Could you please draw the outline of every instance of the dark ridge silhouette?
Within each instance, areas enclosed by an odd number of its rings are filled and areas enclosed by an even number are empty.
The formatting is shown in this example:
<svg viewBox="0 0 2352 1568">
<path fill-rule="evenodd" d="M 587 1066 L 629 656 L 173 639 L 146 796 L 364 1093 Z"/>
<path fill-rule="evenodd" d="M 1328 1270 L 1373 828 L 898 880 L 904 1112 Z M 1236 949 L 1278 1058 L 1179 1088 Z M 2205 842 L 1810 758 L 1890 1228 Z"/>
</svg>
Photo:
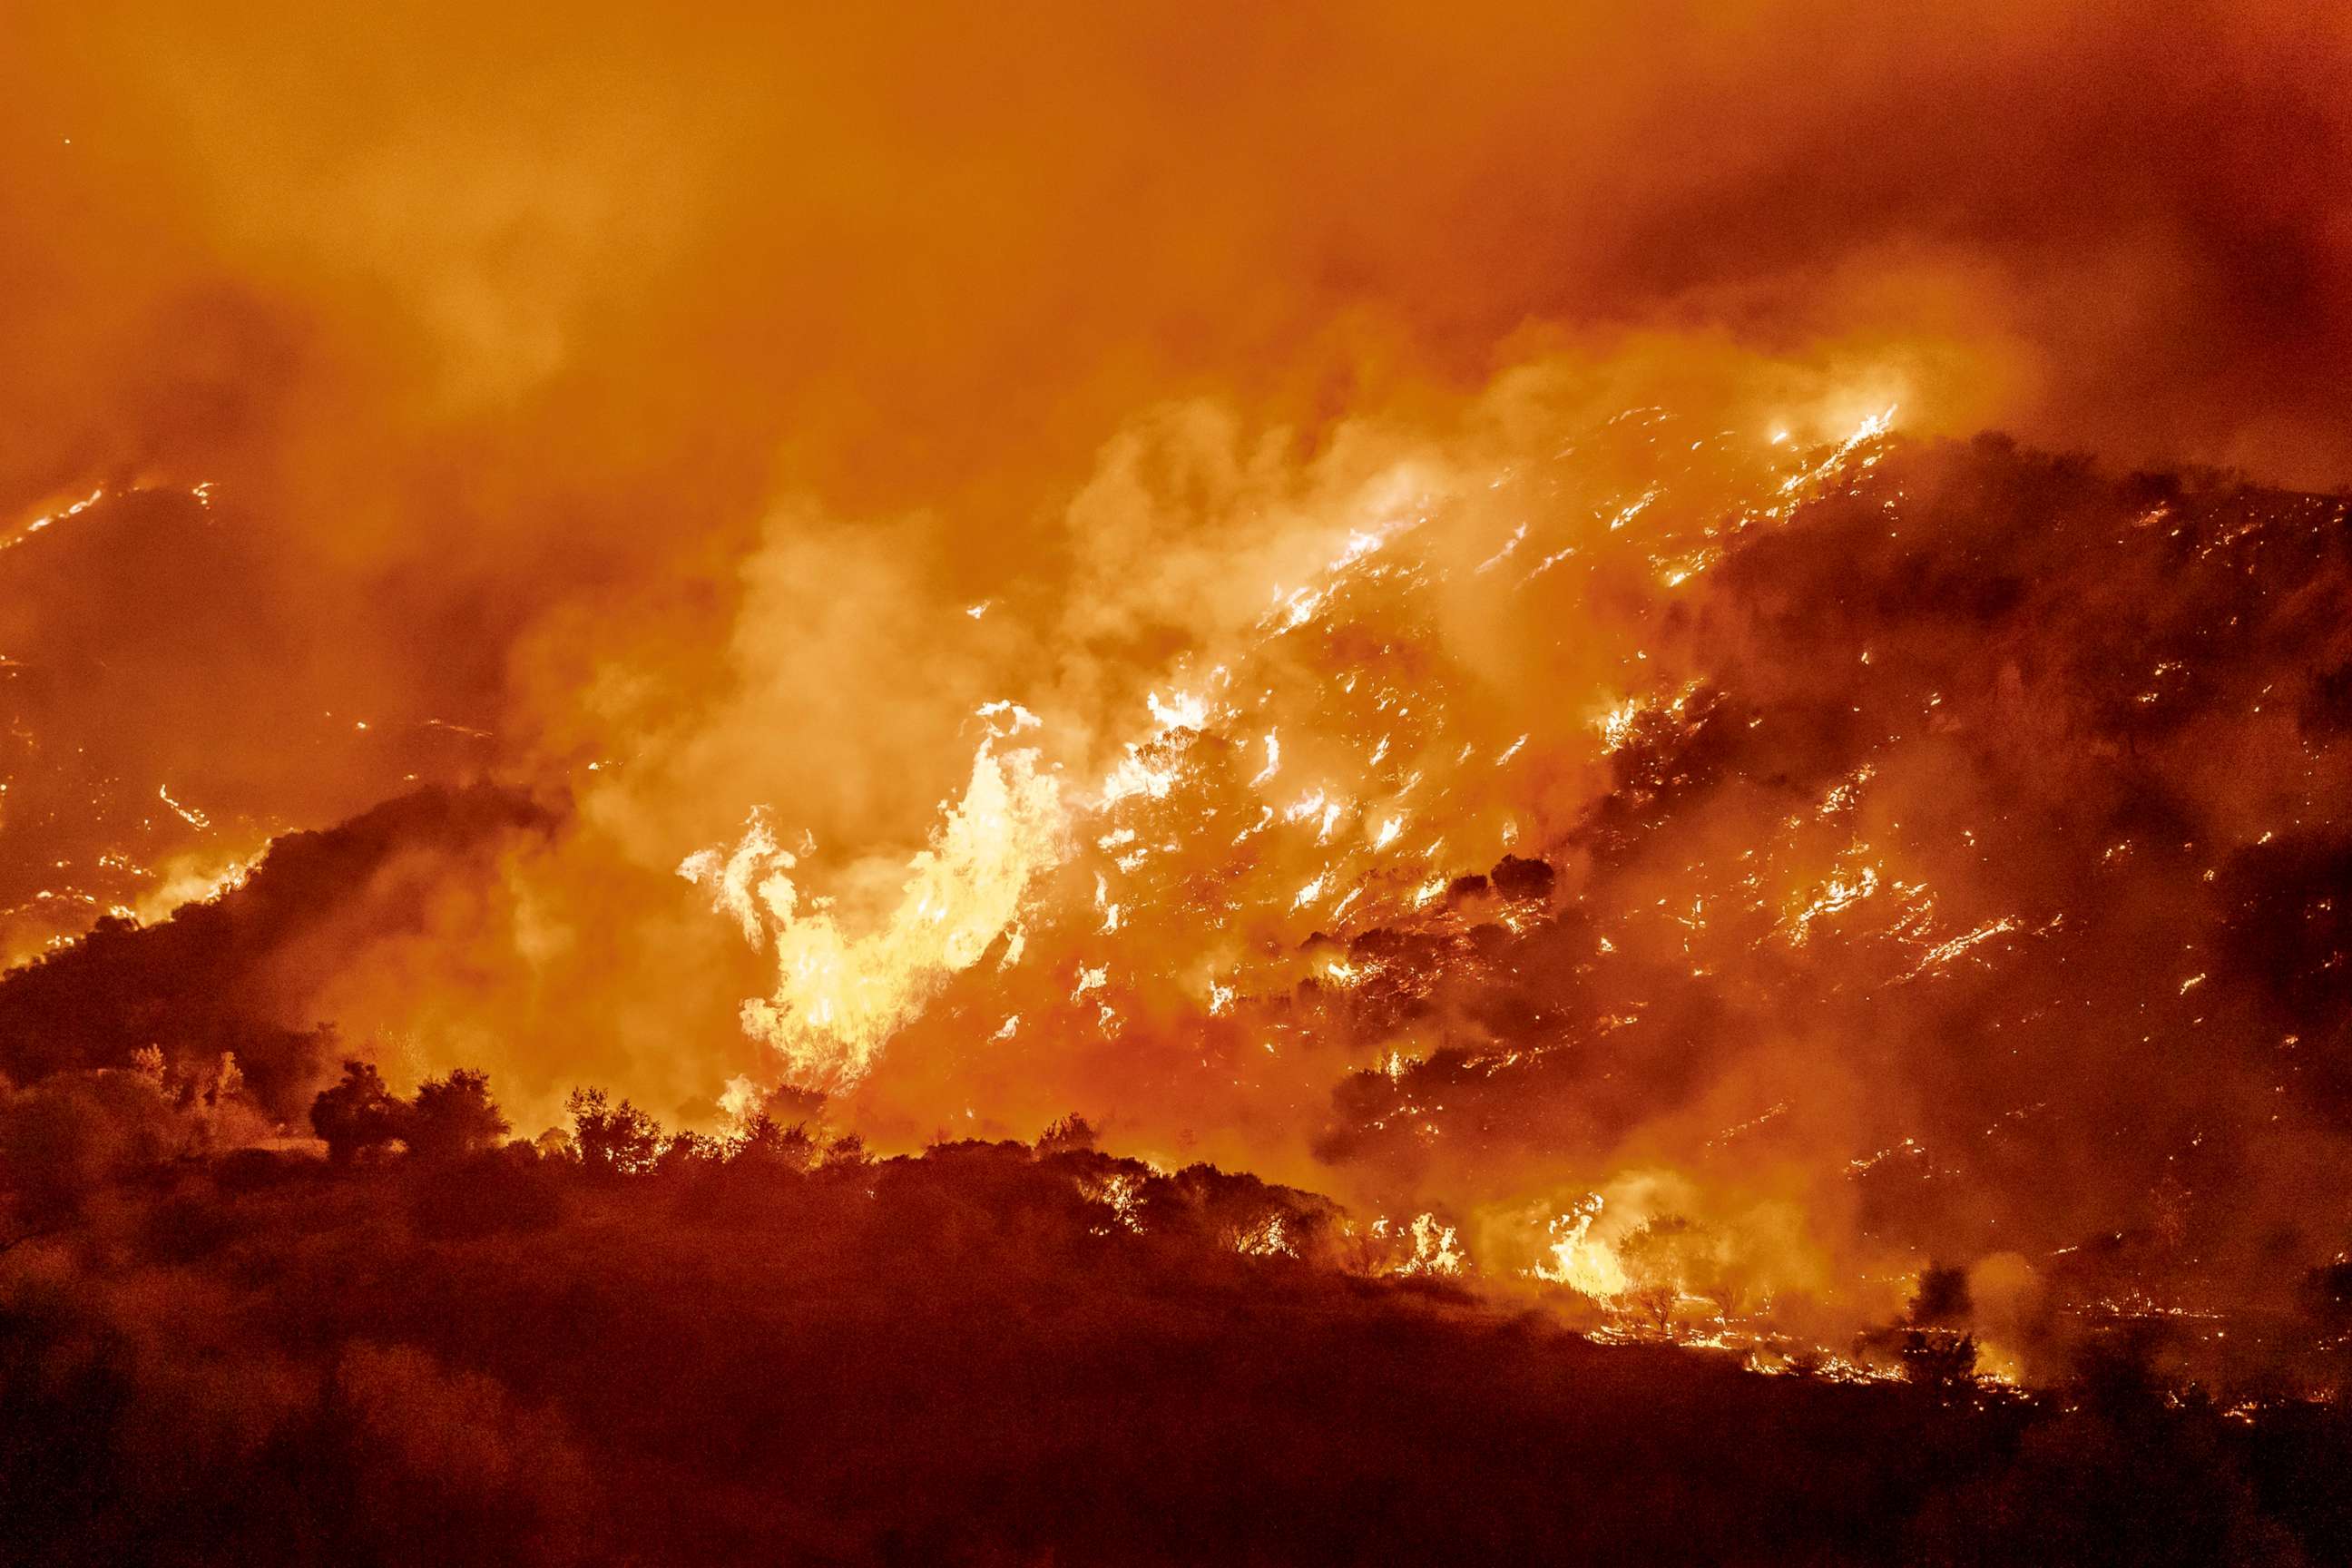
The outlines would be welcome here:
<svg viewBox="0 0 2352 1568">
<path fill-rule="evenodd" d="M 632 1169 L 593 1152 L 513 1145 L 456 1158 L 389 1153 L 347 1164 L 250 1149 L 209 1163 L 123 1165 L 113 1194 L 0 1255 L 0 1480 L 9 1562 L 589 1563 L 2294 1563 L 2342 1561 L 2352 1542 L 2345 1410 L 2288 1400 L 2229 1407 L 2155 1376 L 2144 1344 L 2099 1341 L 2046 1397 L 1982 1389 L 1967 1336 L 1890 1325 L 1888 1352 L 1907 1381 L 1858 1385 L 1747 1373 L 1714 1352 L 1591 1343 L 1539 1313 L 1500 1310 L 1445 1283 L 1395 1275 L 1400 1257 L 1315 1196 L 1198 1165 L 1171 1174 L 1078 1145 L 1066 1121 L 1036 1144 L 955 1142 L 876 1163 L 841 1138 L 819 1160 L 775 1160 L 748 1133 Z M 609 1142 L 611 1102 L 591 1091 L 575 1104 L 583 1135 Z"/>
<path fill-rule="evenodd" d="M 429 788 L 391 800 L 334 828 L 278 837 L 243 885 L 211 901 L 188 905 L 152 928 L 107 918 L 75 945 L 0 978 L 0 1073 L 24 1083 L 66 1069 L 127 1066 L 140 1048 L 156 1045 L 173 1066 L 234 1052 L 257 1100 L 280 1119 L 299 1119 L 315 1079 L 333 1067 L 331 1040 L 316 1020 L 299 1015 L 301 998 L 277 994 L 268 973 L 274 960 L 296 942 L 331 927 L 358 937 L 421 928 L 427 896 L 438 876 L 519 835 L 545 834 L 558 819 L 550 808 L 512 792 L 478 784 L 461 789 Z"/>
<path fill-rule="evenodd" d="M 0 784 L 7 785 L 0 833 L 0 950 L 79 933 L 112 904 L 135 905 L 178 855 L 230 856 L 290 824 L 332 824 L 404 789 L 404 782 L 452 783 L 478 772 L 488 746 L 478 731 L 427 722 L 408 696 L 388 693 L 364 662 L 346 663 L 318 636 L 319 592 L 288 588 L 273 542 L 225 503 L 210 507 L 184 489 L 118 488 L 0 552 Z"/>
<path fill-rule="evenodd" d="M 1555 885 L 1556 874 L 1553 868 L 1542 859 L 1507 855 L 1491 869 L 1490 878 L 1495 891 L 1507 900 L 1541 900 L 1549 898 Z"/>
</svg>

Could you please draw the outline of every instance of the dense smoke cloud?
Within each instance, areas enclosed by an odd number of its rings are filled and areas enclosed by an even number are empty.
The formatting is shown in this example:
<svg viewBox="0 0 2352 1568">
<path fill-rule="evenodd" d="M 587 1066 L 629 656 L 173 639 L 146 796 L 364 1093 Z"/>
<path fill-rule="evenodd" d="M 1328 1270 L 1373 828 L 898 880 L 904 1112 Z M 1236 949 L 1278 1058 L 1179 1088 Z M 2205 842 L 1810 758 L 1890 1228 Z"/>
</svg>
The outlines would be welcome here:
<svg viewBox="0 0 2352 1568">
<path fill-rule="evenodd" d="M 393 7 L 331 27 L 299 7 L 215 7 L 200 21 L 117 5 L 36 11 L 10 63 L 10 504 L 137 471 L 215 479 L 305 554 L 359 568 L 382 588 L 381 635 L 425 622 L 487 638 L 436 679 L 495 681 L 502 641 L 560 598 L 726 559 L 781 480 L 859 517 L 931 508 L 966 585 L 1018 574 L 1044 486 L 1067 478 L 1118 421 L 1171 393 L 1208 390 L 1300 425 L 1439 384 L 1475 384 L 1550 333 L 1633 324 L 1715 332 L 1780 349 L 1855 339 L 1946 366 L 1918 417 L 2137 458 L 2236 462 L 2300 483 L 2347 477 L 2330 389 L 2345 367 L 2342 39 L 2323 6 L 2190 6 L 2157 26 L 2100 7 L 1971 6 L 1928 23 L 1867 6 L 1681 6 L 1620 17 L 1549 8 L 1123 17 L 1076 6 L 985 19 L 944 7 L 892 23 L 785 14 L 668 26 L 630 14 Z"/>
<path fill-rule="evenodd" d="M 927 608 L 1007 595 L 1065 570 L 1058 506 L 1117 429 L 1167 397 L 1206 394 L 1311 451 L 1335 419 L 1467 389 L 1561 339 L 1636 327 L 1906 370 L 1911 428 L 2004 427 L 2123 458 L 2237 462 L 2297 482 L 2352 474 L 2332 396 L 2347 360 L 2340 41 L 2318 7 L 2198 7 L 2153 26 L 2099 8 L 1982 7 L 1919 28 L 1876 7 L 1682 7 L 1621 18 L 1553 10 L 1131 18 L 1071 6 L 1012 20 L 940 10 L 883 26 L 790 14 L 666 27 L 630 15 L 394 7 L 331 27 L 299 7 L 216 6 L 199 21 L 101 5 L 36 9 L 9 63 L 5 326 L 13 352 L 0 502 L 26 519 L 100 484 L 209 482 L 262 556 L 271 600 L 305 605 L 345 707 L 491 727 L 533 760 L 607 752 L 713 692 L 745 547 L 815 550 L 800 496 L 846 524 L 845 559 L 807 562 L 844 608 L 893 594 L 880 531 L 915 542 Z M 856 836 L 952 776 L 937 726 L 903 719 L 879 752 L 853 747 L 814 826 Z M 851 685 L 937 673 L 866 664 Z"/>
<path fill-rule="evenodd" d="M 2315 630 L 2218 672 L 2195 617 L 2278 610 L 2177 589 L 2178 552 L 2137 524 L 2176 498 L 1998 452 L 1890 466 L 1868 422 L 1895 406 L 1906 437 L 2001 429 L 2107 464 L 2228 464 L 2294 486 L 2352 480 L 2337 394 L 2352 357 L 2345 40 L 2322 7 L 2189 7 L 2155 25 L 2098 7 L 1982 6 L 1926 22 L 1864 6 L 1318 15 L 782 16 L 660 26 L 625 14 L 216 8 L 199 22 L 104 5 L 33 16 L 0 80 L 12 129 L 0 242 L 5 572 L 163 499 L 229 546 L 181 585 L 131 583 L 141 624 L 196 627 L 110 685 L 94 731 L 155 742 L 105 766 L 142 803 L 195 767 L 225 840 L 152 879 L 205 888 L 272 827 L 323 823 L 399 786 L 484 769 L 575 808 L 331 910 L 268 976 L 288 1104 L 332 1064 L 312 1030 L 330 1022 L 402 1085 L 461 1064 L 489 1067 L 531 1128 L 586 1080 L 714 1127 L 724 1084 L 780 1076 L 736 1013 L 800 994 L 777 972 L 811 928 L 755 919 L 748 947 L 674 869 L 767 807 L 799 901 L 851 933 L 886 929 L 1006 700 L 1073 813 L 1067 841 L 1029 855 L 1037 918 L 926 958 L 907 1036 L 827 1083 L 877 1135 L 909 1146 L 941 1126 L 1019 1134 L 1076 1105 L 1170 1160 L 1204 1154 L 1376 1205 L 1454 1203 L 1466 1236 L 1514 1269 L 1673 1211 L 1769 1258 L 1759 1289 L 1898 1300 L 1926 1249 L 1992 1259 L 2104 1231 L 2162 1237 L 2170 1274 L 2233 1212 L 2302 1264 L 2330 1244 L 2298 1196 L 2337 1172 L 2334 1068 L 2280 1089 L 2263 1045 L 2341 1022 L 2326 982 L 2263 968 L 2341 850 L 2316 832 L 2341 782 L 2326 690 L 2265 687 L 2344 655 Z M 2070 1183 L 1948 1152 L 2012 1112 L 2126 1082 L 2158 1124 L 2124 1157 L 2060 1149 Z M 2163 1038 L 2231 1019 L 2227 1072 L 2169 1087 L 2133 1069 L 2154 942 L 2215 943 Z M 97 664 L 81 601 L 124 595 L 68 561 L 1 627 L 27 681 Z M 1179 799 L 1229 846 L 1257 813 L 1387 771 L 1235 858 L 1157 855 L 1156 783 L 1183 763 Z M 1927 991 L 1921 964 L 2066 964 L 2067 1026 Z M 466 747 L 284 766 L 277 736 L 312 710 Z M 1743 853 L 1772 864 L 1724 950 L 1618 914 L 1733 899 Z M 1418 889 L 1525 853 L 1559 879 L 1533 900 L 1465 885 L 1416 923 Z M 1369 764 L 1376 690 L 1445 704 L 1445 725 Z M 1410 596 L 1268 624 L 1284 594 L 1389 591 L 1388 562 L 1416 562 Z M 2017 1080 L 1975 1030 L 2089 1039 Z M 2259 570 L 2323 608 L 2342 596 L 2326 552 Z M 1926 1195 L 1843 1175 L 1935 1159 L 1964 1177 Z M 1985 563 L 2051 531 L 2060 593 Z M 1171 933 L 1174 913 L 1244 894 L 1263 913 Z M 57 868 L 48 840 L 13 836 L 23 897 Z M 1885 510 L 1942 550 L 1874 555 Z M 1361 847 L 1412 816 L 1412 876 Z M 68 723 L 48 698 L 19 706 L 11 742 Z M 1387 968 L 1415 988 L 1365 1004 L 1348 977 Z M 2227 500 L 2180 526 L 2226 554 Z M 1849 903 L 1876 935 L 1839 946 Z M 2147 546 L 2091 564 L 2110 532 Z"/>
<path fill-rule="evenodd" d="M 1910 429 L 2011 428 L 2035 443 L 2137 460 L 2232 462 L 2293 483 L 2352 477 L 2333 395 L 2348 360 L 2341 39 L 2322 6 L 2194 7 L 2155 26 L 2101 8 L 1979 7 L 1925 23 L 1873 7 L 1690 6 L 1619 17 L 1554 9 L 1116 17 L 1081 6 L 985 19 L 944 7 L 891 24 L 787 14 L 667 26 L 628 14 L 394 7 L 330 26 L 298 7 L 215 6 L 200 21 L 122 5 L 33 8 L 9 57 L 0 328 L 12 344 L 0 500 L 10 530 L 100 486 L 211 483 L 268 605 L 298 607 L 290 651 L 325 710 L 492 729 L 530 766 L 625 752 L 722 688 L 741 554 L 764 538 L 872 647 L 929 638 L 905 616 L 1139 563 L 1061 537 L 1062 505 L 1115 433 L 1169 398 L 1204 395 L 1311 454 L 1339 418 L 1383 410 L 1407 419 L 1566 341 L 1649 328 L 1692 345 L 1695 372 L 1727 345 L 1902 373 Z M 860 743 L 723 804 L 792 792 L 820 837 L 910 836 L 961 765 L 940 731 L 961 692 L 932 712 L 860 724 Z M 954 648 L 856 658 L 845 646 L 806 684 L 968 683 Z M 192 707 L 220 707 L 208 664 L 180 672 Z M 276 808 L 225 788 L 215 813 Z"/>
</svg>

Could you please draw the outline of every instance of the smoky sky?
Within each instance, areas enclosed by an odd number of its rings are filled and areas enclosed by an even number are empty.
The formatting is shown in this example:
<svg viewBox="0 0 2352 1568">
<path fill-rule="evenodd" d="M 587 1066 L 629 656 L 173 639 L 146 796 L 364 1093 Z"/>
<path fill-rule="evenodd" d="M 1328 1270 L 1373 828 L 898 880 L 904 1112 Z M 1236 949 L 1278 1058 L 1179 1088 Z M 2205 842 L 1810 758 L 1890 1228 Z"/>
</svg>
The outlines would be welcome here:
<svg viewBox="0 0 2352 1568">
<path fill-rule="evenodd" d="M 677 1114 L 761 1060 L 732 1018 L 761 976 L 669 868 L 771 805 L 852 911 L 886 895 L 971 763 L 978 704 L 1013 697 L 1043 712 L 1074 775 L 1119 754 L 1108 715 L 1133 713 L 1171 662 L 1214 657 L 1358 520 L 1440 492 L 1470 510 L 1437 560 L 1466 579 L 1510 526 L 1463 500 L 1493 475 L 1573 470 L 1579 538 L 1643 492 L 1648 454 L 1561 456 L 1617 408 L 1674 405 L 1699 441 L 1814 411 L 1811 440 L 1898 401 L 1906 436 L 2001 431 L 2102 467 L 2214 465 L 2306 489 L 2352 483 L 2352 210 L 2347 33 L 2326 5 L 1820 5 L 1194 7 L 1149 16 L 1075 5 L 659 17 L 618 7 L 389 5 L 352 17 L 275 4 L 168 10 L 104 4 L 28 7 L 0 69 L 0 538 L 99 488 L 205 492 L 235 567 L 141 588 L 142 619 L 204 625 L 194 657 L 150 659 L 105 729 L 172 736 L 172 755 L 273 745 L 238 715 L 285 689 L 327 715 L 464 726 L 506 781 L 579 796 L 562 844 L 424 900 L 425 914 L 305 965 L 305 1005 L 421 1072 L 480 1062 L 534 1112 L 595 1076 Z M 1465 719 L 1492 751 L 1557 690 L 1560 735 L 1520 806 L 1549 853 L 1630 784 L 1592 753 L 1588 708 L 1636 691 L 1619 667 L 1649 635 L 1650 593 L 1607 575 L 1549 604 L 1588 630 L 1559 653 L 1541 616 L 1439 617 L 1428 666 L 1461 669 Z M 2011 743 L 2146 745 L 2207 838 L 2243 852 L 2273 803 L 2197 772 L 2206 746 L 2049 714 L 2151 673 L 2171 652 L 2045 647 L 2017 627 L 2023 653 L 1975 673 L 1972 714 Z M 1762 572 L 1705 594 L 1727 618 L 1659 645 L 1694 681 L 1802 688 L 1837 581 Z M 268 766 L 211 766 L 214 818 L 303 826 L 362 804 Z M 910 1137 L 933 1117 L 1050 1114 L 1044 1094 L 1103 1079 L 1098 1063 L 967 1107 L 963 1067 L 908 1058 Z M 51 672 L 113 577 L 53 573 L 10 660 Z M 1895 608 L 1886 634 L 1928 669 L 1974 669 L 1973 637 Z M 1778 1067 L 1837 1056 L 1802 1040 L 1754 1068 L 1765 1092 L 1661 1141 L 1676 1152 L 1773 1104 Z M 1831 734 L 1789 742 L 1780 766 L 1817 795 L 1867 754 Z M 1339 1063 L 1317 1062 L 1283 1117 L 1286 1150 L 1319 1128 Z M 1448 873 L 1493 864 L 1496 817 L 1457 838 Z M 1947 564 L 1969 593 L 2022 595 L 2007 573 Z M 2117 842 L 2151 837 L 2100 818 L 2063 863 Z M 1762 821 L 1736 801 L 1704 830 L 1727 842 Z M 2129 489 L 2100 492 L 2097 524 L 2139 514 Z M 1559 521 L 1566 503 L 1528 488 L 1522 519 Z M 1887 795 L 1933 799 L 1938 781 L 1889 775 Z M 2103 1068 L 2128 1060 L 2122 1025 L 2099 1032 Z M 2075 775 L 2020 765 L 2062 800 Z"/>
<path fill-rule="evenodd" d="M 198 20 L 134 5 L 32 8 L 9 66 L 9 502 L 148 468 L 228 482 L 298 550 L 379 575 L 400 611 L 452 615 L 489 580 L 500 603 L 471 612 L 488 634 L 612 574 L 691 569 L 778 486 L 807 487 L 856 513 L 930 507 L 961 531 L 1016 529 L 1120 419 L 1168 395 L 1210 391 L 1302 424 L 1483 378 L 1545 336 L 1637 324 L 1719 333 L 1776 351 L 1852 338 L 1957 356 L 1921 416 L 2140 459 L 2236 463 L 2299 484 L 2352 476 L 2332 392 L 2352 351 L 2340 84 L 2347 45 L 2326 7 L 1966 5 L 1926 16 L 1863 5 L 1253 9 L 1118 16 L 1055 5 L 981 18 L 952 7 L 657 21 L 617 8 L 476 12 L 426 3 L 329 24 L 299 7 L 217 6 Z"/>
<path fill-rule="evenodd" d="M 1629 331 L 1686 346 L 1694 365 L 1732 352 L 1898 373 L 1910 429 L 2009 428 L 2035 444 L 2134 463 L 2220 463 L 2303 486 L 2352 479 L 2336 390 L 2352 353 L 2343 35 L 2323 5 L 2187 5 L 2152 20 L 2104 6 L 1972 5 L 1921 16 L 1870 6 L 1192 8 L 1152 16 L 1047 5 L 985 17 L 942 6 L 856 17 L 796 9 L 670 22 L 614 9 L 419 5 L 327 21 L 300 7 L 31 6 L 5 74 L 0 477 L 10 527 L 99 486 L 213 484 L 272 619 L 308 623 L 290 652 L 334 706 L 489 728 L 528 766 L 621 749 L 731 680 L 726 645 L 754 547 L 805 551 L 817 517 L 911 570 L 877 588 L 866 559 L 809 562 L 873 626 L 884 596 L 927 610 L 1074 581 L 1089 549 L 1063 515 L 1108 440 L 1170 400 L 1208 398 L 1309 456 L 1349 418 L 1423 419 L 1516 365 L 1569 351 L 1604 363 Z M 924 791 L 948 752 L 926 735 Z"/>
</svg>

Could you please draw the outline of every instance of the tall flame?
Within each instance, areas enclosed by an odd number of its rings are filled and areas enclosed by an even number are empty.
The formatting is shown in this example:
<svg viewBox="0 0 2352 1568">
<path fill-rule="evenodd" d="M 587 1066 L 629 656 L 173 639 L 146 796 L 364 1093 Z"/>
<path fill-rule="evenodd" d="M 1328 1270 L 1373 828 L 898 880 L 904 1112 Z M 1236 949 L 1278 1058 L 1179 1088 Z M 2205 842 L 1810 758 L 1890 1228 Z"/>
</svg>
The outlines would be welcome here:
<svg viewBox="0 0 2352 1568">
<path fill-rule="evenodd" d="M 746 1032 L 773 1047 L 790 1081 L 834 1089 L 854 1085 L 869 1072 L 887 1041 L 922 1005 L 946 977 L 969 967 L 1014 923 L 1032 878 L 1057 863 L 1064 817 L 1059 784 L 1033 748 L 997 753 L 993 736 L 976 752 L 967 789 L 923 850 L 912 858 L 898 903 L 877 928 L 856 935 L 845 932 L 824 898 L 806 898 L 792 876 L 799 858 L 777 844 L 762 816 L 757 812 L 733 851 L 706 850 L 685 860 L 678 874 L 712 890 L 717 907 L 734 917 L 755 944 L 765 935 L 777 957 L 777 985 L 772 997 L 746 999 L 740 1014 Z"/>
</svg>

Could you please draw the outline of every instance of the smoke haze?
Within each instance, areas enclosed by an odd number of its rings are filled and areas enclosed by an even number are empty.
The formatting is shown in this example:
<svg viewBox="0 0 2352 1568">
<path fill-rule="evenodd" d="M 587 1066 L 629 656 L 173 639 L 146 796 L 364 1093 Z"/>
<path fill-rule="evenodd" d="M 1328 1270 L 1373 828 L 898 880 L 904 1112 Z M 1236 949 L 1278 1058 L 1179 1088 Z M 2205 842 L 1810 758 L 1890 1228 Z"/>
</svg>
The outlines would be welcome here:
<svg viewBox="0 0 2352 1568">
<path fill-rule="evenodd" d="M 1295 8 L 730 13 L 667 23 L 621 8 L 215 5 L 199 17 L 108 3 L 26 9 L 1 73 L 0 334 L 12 347 L 0 388 L 0 668 L 11 705 L 0 834 L 8 957 L 229 889 L 273 833 L 329 826 L 407 788 L 486 779 L 541 805 L 528 828 L 318 881 L 319 932 L 271 940 L 262 1017 L 298 1036 L 328 1023 L 403 1089 L 459 1065 L 487 1068 L 530 1133 L 587 1081 L 708 1130 L 780 1082 L 823 1089 L 880 1144 L 1033 1131 L 1072 1109 L 1167 1163 L 1207 1157 L 1394 1214 L 1441 1213 L 1506 1276 L 1597 1266 L 1652 1216 L 1714 1225 L 1756 1290 L 1883 1317 L 1930 1257 L 1988 1261 L 1987 1300 L 2025 1301 L 2087 1237 L 2131 1237 L 2167 1279 L 2246 1279 L 2342 1245 L 2343 1086 L 2332 938 L 2345 779 L 2342 504 L 2305 493 L 2352 485 L 2348 35 L 2323 5 L 2099 5 Z M 323 1049 L 283 1068 L 289 1107 L 333 1070 Z M 101 569 L 127 548 L 171 572 Z"/>
</svg>

